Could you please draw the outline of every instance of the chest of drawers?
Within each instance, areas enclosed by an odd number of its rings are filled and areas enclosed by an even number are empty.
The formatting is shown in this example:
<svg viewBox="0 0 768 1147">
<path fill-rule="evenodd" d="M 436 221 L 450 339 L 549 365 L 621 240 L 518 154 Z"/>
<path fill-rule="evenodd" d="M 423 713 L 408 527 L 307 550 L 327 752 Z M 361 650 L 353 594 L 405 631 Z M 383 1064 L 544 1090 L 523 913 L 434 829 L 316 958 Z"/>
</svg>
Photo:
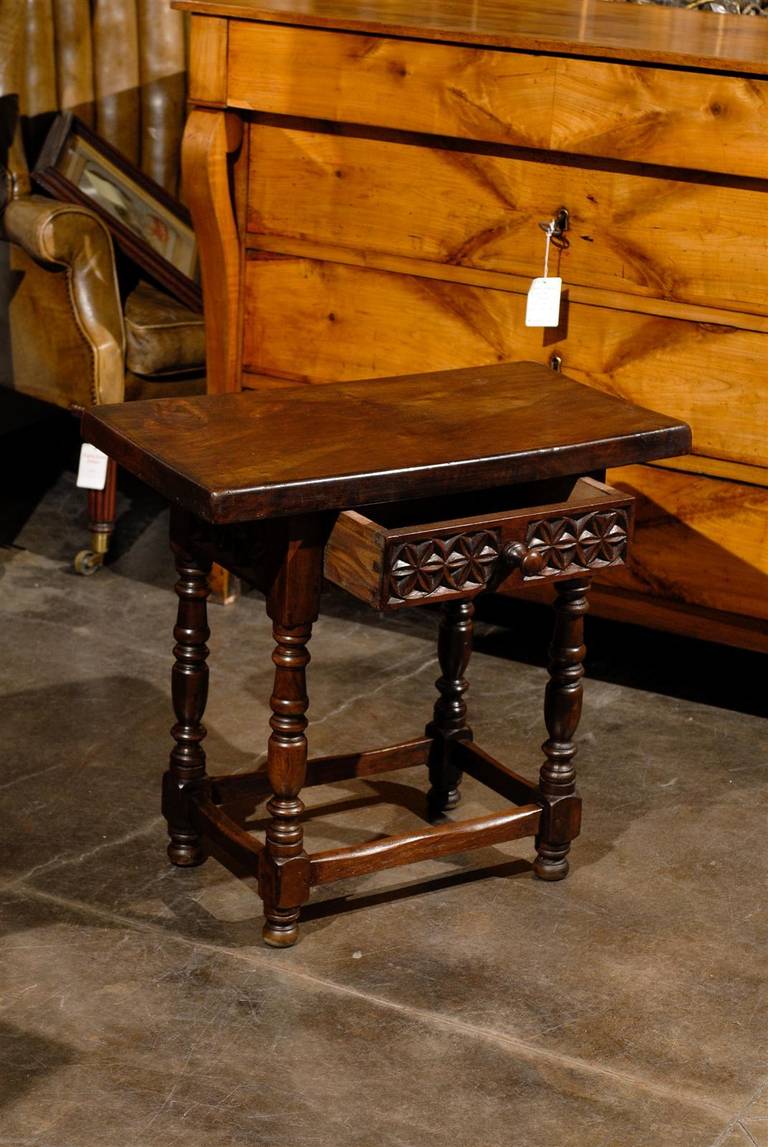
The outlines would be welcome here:
<svg viewBox="0 0 768 1147">
<path fill-rule="evenodd" d="M 445 0 L 411 16 L 405 1 L 178 0 L 192 14 L 190 94 L 193 107 L 185 141 L 185 185 L 202 246 L 211 390 L 318 384 L 526 358 L 560 368 L 582 382 L 687 420 L 694 428 L 693 454 L 681 461 L 615 470 L 608 479 L 640 498 L 634 562 L 618 581 L 596 590 L 594 612 L 768 650 L 768 243 L 763 225 L 768 186 L 768 22 L 584 0 L 508 4 Z M 551 331 L 524 327 L 525 297 L 531 278 L 543 272 L 544 238 L 538 224 L 568 210 L 569 228 L 549 267 L 565 280 L 561 326 Z"/>
</svg>

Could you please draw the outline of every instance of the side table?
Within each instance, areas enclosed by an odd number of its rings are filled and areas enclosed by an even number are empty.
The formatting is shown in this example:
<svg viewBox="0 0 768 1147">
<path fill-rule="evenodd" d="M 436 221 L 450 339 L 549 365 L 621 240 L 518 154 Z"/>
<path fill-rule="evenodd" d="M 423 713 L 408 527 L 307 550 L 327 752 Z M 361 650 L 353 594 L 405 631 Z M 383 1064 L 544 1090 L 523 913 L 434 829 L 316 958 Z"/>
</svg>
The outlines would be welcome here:
<svg viewBox="0 0 768 1147">
<path fill-rule="evenodd" d="M 537 877 L 555 881 L 567 875 L 570 844 L 579 832 L 581 803 L 575 788 L 574 737 L 581 711 L 584 616 L 591 573 L 623 564 L 631 540 L 633 498 L 601 482 L 603 468 L 685 453 L 691 438 L 687 425 L 598 392 L 537 365 L 524 362 L 325 387 L 148 401 L 89 409 L 83 417 L 83 435 L 172 502 L 171 539 L 179 575 L 172 689 L 176 720 L 163 800 L 173 864 L 189 867 L 204 860 L 206 840 L 215 840 L 257 876 L 265 913 L 264 939 L 273 946 L 289 946 L 297 940 L 299 913 L 313 885 L 526 836 L 535 836 Z M 438 603 L 444 607 L 439 640 L 438 698 L 424 735 L 395 745 L 351 755 L 308 760 L 306 667 L 312 626 L 319 615 L 323 575 L 379 610 Z M 476 747 L 466 717 L 464 674 L 470 659 L 473 597 L 510 579 L 553 581 L 556 617 L 545 703 L 547 737 L 538 784 L 527 780 Z M 273 625 L 275 677 L 266 769 L 247 775 L 207 777 L 202 720 L 207 696 L 207 575 L 213 560 L 264 591 Z M 418 832 L 308 855 L 303 845 L 301 788 L 423 764 L 430 782 L 426 823 L 458 805 L 463 771 L 510 801 L 510 810 L 469 820 L 428 824 Z M 226 804 L 244 794 L 269 795 L 270 824 L 262 843 L 226 814 Z"/>
</svg>

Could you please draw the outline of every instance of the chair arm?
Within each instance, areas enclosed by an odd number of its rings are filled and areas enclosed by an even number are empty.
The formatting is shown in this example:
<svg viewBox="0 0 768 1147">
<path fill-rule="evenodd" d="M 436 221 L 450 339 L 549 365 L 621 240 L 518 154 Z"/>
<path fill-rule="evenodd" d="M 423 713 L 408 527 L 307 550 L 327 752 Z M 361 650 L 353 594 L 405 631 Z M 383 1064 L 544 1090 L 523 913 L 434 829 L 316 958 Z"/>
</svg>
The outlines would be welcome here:
<svg viewBox="0 0 768 1147">
<path fill-rule="evenodd" d="M 120 402 L 124 398 L 125 336 L 112 239 L 106 226 L 95 213 L 83 206 L 56 202 L 41 197 L 23 196 L 8 203 L 2 219 L 3 237 L 19 245 L 34 262 L 44 267 L 64 268 L 72 314 L 82 336 L 89 348 L 93 362 L 91 397 L 95 403 Z"/>
</svg>

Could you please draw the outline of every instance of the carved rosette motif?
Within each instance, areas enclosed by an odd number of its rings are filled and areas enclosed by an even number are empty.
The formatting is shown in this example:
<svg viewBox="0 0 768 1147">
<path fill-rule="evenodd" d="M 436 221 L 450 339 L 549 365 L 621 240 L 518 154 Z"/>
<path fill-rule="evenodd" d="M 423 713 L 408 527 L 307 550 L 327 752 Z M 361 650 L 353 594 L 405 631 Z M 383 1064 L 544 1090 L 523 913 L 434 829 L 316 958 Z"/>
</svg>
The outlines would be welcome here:
<svg viewBox="0 0 768 1147">
<path fill-rule="evenodd" d="M 545 577 L 598 568 L 623 562 L 626 556 L 629 538 L 628 512 L 622 508 L 613 510 L 593 511 L 579 518 L 562 517 L 534 522 L 529 525 L 526 541 L 529 552 L 537 555 L 543 563 L 537 577 Z"/>
<path fill-rule="evenodd" d="M 475 533 L 463 534 L 448 538 L 432 538 L 427 540 L 402 543 L 393 548 L 388 564 L 390 572 L 390 598 L 398 600 L 414 600 L 431 596 L 438 597 L 450 592 L 466 592 L 483 588 L 488 584 L 500 554 L 500 541 L 497 531 L 484 530 Z"/>
</svg>

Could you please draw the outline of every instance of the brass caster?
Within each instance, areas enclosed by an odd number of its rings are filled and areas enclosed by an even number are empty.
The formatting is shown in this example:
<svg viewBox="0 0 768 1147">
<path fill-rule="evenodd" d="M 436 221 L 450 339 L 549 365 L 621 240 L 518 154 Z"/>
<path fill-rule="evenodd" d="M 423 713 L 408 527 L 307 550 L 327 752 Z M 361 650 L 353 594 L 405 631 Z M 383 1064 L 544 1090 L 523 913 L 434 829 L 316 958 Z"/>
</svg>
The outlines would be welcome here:
<svg viewBox="0 0 768 1147">
<path fill-rule="evenodd" d="M 82 576 L 90 576 L 95 573 L 102 567 L 104 560 L 104 554 L 96 552 L 92 550 L 84 549 L 77 554 L 74 559 L 74 568 L 76 572 Z"/>
</svg>

